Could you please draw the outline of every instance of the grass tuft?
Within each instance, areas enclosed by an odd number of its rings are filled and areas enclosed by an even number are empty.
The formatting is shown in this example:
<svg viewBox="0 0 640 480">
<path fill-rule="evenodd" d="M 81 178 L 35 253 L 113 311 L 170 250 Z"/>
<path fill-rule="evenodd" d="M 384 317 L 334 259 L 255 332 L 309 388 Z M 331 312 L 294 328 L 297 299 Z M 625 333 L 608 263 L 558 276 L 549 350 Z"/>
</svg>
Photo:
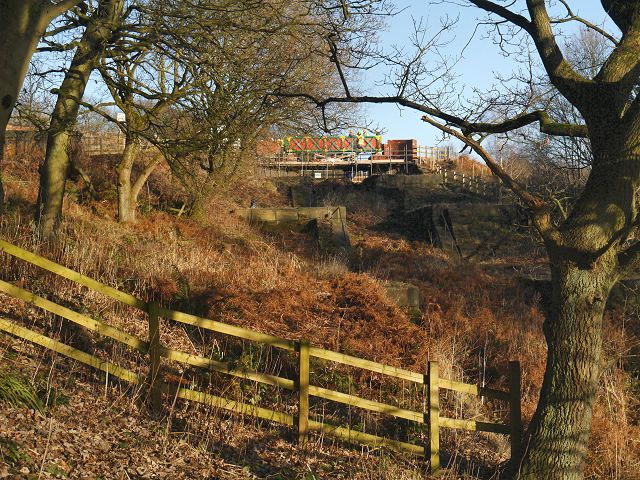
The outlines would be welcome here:
<svg viewBox="0 0 640 480">
<path fill-rule="evenodd" d="M 26 378 L 18 374 L 10 372 L 2 372 L 0 375 L 0 399 L 14 407 L 21 407 L 34 409 L 43 415 L 45 414 L 45 407 L 38 395 L 37 390 Z"/>
</svg>

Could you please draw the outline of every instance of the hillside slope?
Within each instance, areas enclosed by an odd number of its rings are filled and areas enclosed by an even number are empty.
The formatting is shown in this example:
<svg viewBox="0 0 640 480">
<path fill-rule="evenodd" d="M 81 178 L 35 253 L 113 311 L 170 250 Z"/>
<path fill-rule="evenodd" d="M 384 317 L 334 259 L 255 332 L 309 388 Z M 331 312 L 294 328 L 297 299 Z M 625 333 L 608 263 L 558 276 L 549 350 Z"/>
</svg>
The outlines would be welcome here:
<svg viewBox="0 0 640 480">
<path fill-rule="evenodd" d="M 10 165 L 7 187 L 8 210 L 1 221 L 2 238 L 143 299 L 157 300 L 166 307 L 294 340 L 309 338 L 312 344 L 424 373 L 429 360 L 440 361 L 440 376 L 505 389 L 509 359 L 522 362 L 523 411 L 525 426 L 534 411 L 544 369 L 545 345 L 541 331 L 542 319 L 540 295 L 517 279 L 517 274 L 544 260 L 530 248 L 537 242 L 527 232 L 513 231 L 502 244 L 473 262 L 446 255 L 426 242 L 408 239 L 400 232 L 384 231 L 376 227 L 401 207 L 392 198 L 360 186 L 331 184 L 316 198 L 320 204 L 346 206 L 353 251 L 348 258 L 322 257 L 314 235 L 297 232 L 264 233 L 238 220 L 232 212 L 257 198 L 262 206 L 287 206 L 287 186 L 298 179 L 247 178 L 215 193 L 204 220 L 192 220 L 155 208 L 161 185 L 170 185 L 170 178 L 157 177 L 142 204 L 145 211 L 136 225 L 115 224 L 112 201 L 98 202 L 85 196 L 81 181 L 70 185 L 61 234 L 55 245 L 36 240 L 31 222 L 36 177 L 28 165 Z M 19 372 L 51 402 L 45 415 L 4 405 L 0 413 L 1 478 L 65 477 L 72 478 L 289 478 L 354 478 L 427 478 L 427 468 L 420 461 L 370 449 L 348 449 L 337 441 L 315 437 L 312 450 L 300 452 L 292 432 L 280 427 L 169 399 L 161 416 L 148 412 L 140 392 L 70 361 L 0 333 L 1 374 Z M 603 377 L 590 445 L 589 478 L 638 478 L 638 391 L 634 358 L 638 335 L 634 309 L 619 307 L 608 312 L 607 348 L 615 362 Z M 148 336 L 146 319 L 139 313 L 3 254 L 1 278 L 143 338 Z M 508 455 L 508 443 L 498 436 L 444 430 L 442 439 L 448 466 L 444 479 L 465 473 L 480 477 L 489 476 Z M 128 364 L 131 354 L 59 319 L 0 294 L 0 315 L 35 330 L 64 338 L 75 347 Z M 259 364 L 285 372 L 294 368 L 286 358 L 276 361 L 255 347 L 247 357 L 236 342 L 167 323 L 166 346 L 195 354 L 207 348 L 235 361 Z M 362 372 L 326 367 L 322 381 L 369 395 L 413 395 L 401 385 L 391 385 Z M 386 298 L 382 282 L 389 280 L 409 282 L 420 288 L 422 313 L 419 319 L 408 315 Z M 503 407 L 464 398 L 444 398 L 446 407 L 472 417 L 505 415 Z M 246 399 L 287 404 L 287 396 L 259 398 L 254 387 L 208 379 L 208 388 L 219 388 Z M 201 382 L 197 370 L 168 364 L 165 374 L 177 382 Z M 369 417 L 354 413 L 354 422 L 377 422 Z M 103 198 L 109 199 L 109 181 L 104 181 Z M 378 425 L 403 432 L 404 425 Z"/>
</svg>

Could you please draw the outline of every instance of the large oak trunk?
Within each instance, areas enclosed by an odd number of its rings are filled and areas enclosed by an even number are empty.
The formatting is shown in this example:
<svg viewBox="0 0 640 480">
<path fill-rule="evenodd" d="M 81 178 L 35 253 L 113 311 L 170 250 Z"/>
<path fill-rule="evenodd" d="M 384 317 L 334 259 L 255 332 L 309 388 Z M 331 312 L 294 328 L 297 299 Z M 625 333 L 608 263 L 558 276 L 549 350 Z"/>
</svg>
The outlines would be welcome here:
<svg viewBox="0 0 640 480">
<path fill-rule="evenodd" d="M 514 4 L 480 0 L 468 0 L 472 4 L 498 18 L 489 21 L 496 29 L 497 39 L 500 33 L 496 26 L 505 23 L 516 27 L 532 40 L 551 84 L 579 113 L 585 124 L 564 123 L 562 115 L 545 103 L 532 100 L 540 92 L 531 90 L 531 84 L 525 81 L 523 87 L 533 95 L 517 115 L 494 122 L 469 122 L 468 111 L 461 117 L 422 104 L 414 107 L 427 113 L 423 120 L 455 136 L 476 151 L 487 163 L 493 172 L 514 191 L 528 209 L 533 224 L 545 242 L 551 265 L 553 297 L 544 328 L 548 345 L 547 364 L 538 406 L 524 440 L 522 453 L 512 458 L 510 476 L 531 479 L 581 479 L 584 475 L 588 442 L 598 382 L 605 364 L 602 349 L 602 330 L 604 307 L 613 284 L 640 264 L 640 220 L 635 199 L 640 186 L 640 97 L 636 92 L 640 70 L 640 0 L 602 1 L 603 9 L 623 34 L 615 39 L 594 26 L 589 27 L 610 39 L 615 46 L 592 65 L 596 71 L 573 67 L 557 41 L 554 22 L 547 11 L 548 2 L 541 0 L 526 0 L 526 10 L 510 10 Z M 552 205 L 540 197 L 525 191 L 472 136 L 508 132 L 538 121 L 542 133 L 555 136 L 588 138 L 593 156 L 587 181 L 569 216 L 558 226 L 552 215 Z M 434 121 L 431 116 L 455 126 L 460 132 Z M 568 20 L 576 20 L 566 3 Z M 494 100 L 487 98 L 487 105 L 495 106 Z M 408 68 L 405 77 L 413 72 Z"/>
<path fill-rule="evenodd" d="M 0 168 L 1 168 L 3 157 L 4 151 L 5 137 L 5 133 L 3 129 L 0 133 Z M 0 177 L 0 215 L 4 214 L 4 198 L 5 198 L 3 186 L 1 176 Z"/>
<path fill-rule="evenodd" d="M 548 347 L 547 364 L 538 406 L 527 433 L 523 446 L 527 451 L 524 462 L 519 469 L 523 479 L 576 480 L 583 478 L 597 385 L 602 371 L 602 322 L 605 302 L 611 287 L 611 279 L 616 275 L 602 263 L 585 268 L 556 257 L 552 267 L 553 285 L 553 296 L 551 308 L 544 326 Z"/>
<path fill-rule="evenodd" d="M 584 190 L 569 216 L 559 228 L 556 236 L 549 236 L 545 241 L 551 268 L 553 292 L 552 302 L 543 328 L 548 347 L 547 363 L 538 406 L 527 433 L 523 446 L 526 450 L 519 471 L 523 479 L 578 480 L 583 478 L 595 399 L 599 380 L 606 362 L 602 353 L 603 317 L 605 306 L 610 290 L 624 272 L 619 256 L 626 237 L 622 232 L 636 220 L 635 193 L 638 188 L 639 168 L 635 151 L 637 147 L 629 132 L 601 121 L 599 125 L 588 127 L 600 132 L 592 136 L 593 161 L 592 170 Z"/>
</svg>

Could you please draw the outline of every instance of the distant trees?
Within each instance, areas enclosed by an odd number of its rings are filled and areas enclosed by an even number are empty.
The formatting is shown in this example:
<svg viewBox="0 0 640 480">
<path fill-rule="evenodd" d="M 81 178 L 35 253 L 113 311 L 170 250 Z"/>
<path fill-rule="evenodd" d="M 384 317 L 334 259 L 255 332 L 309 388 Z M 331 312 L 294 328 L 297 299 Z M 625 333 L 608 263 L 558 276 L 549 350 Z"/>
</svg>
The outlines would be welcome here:
<svg viewBox="0 0 640 480">
<path fill-rule="evenodd" d="M 134 221 L 138 193 L 154 167 L 165 158 L 192 192 L 193 213 L 199 209 L 196 204 L 217 180 L 235 173 L 242 155 L 263 129 L 312 132 L 331 129 L 353 123 L 357 108 L 352 105 L 335 105 L 324 109 L 323 114 L 297 98 L 279 96 L 278 92 L 309 89 L 323 95 L 335 93 L 341 89 L 340 76 L 332 66 L 333 55 L 328 38 L 339 35 L 355 45 L 368 35 L 374 35 L 380 20 L 375 20 L 376 3 L 353 4 L 351 14 L 345 17 L 342 6 L 299 0 L 295 2 L 252 2 L 185 0 L 99 0 L 73 9 L 46 37 L 45 51 L 75 51 L 61 86 L 56 89 L 57 101 L 47 129 L 48 137 L 46 157 L 42 168 L 36 216 L 43 236 L 54 233 L 61 216 L 65 185 L 69 167 L 69 136 L 76 127 L 80 107 L 113 123 L 125 135 L 125 148 L 118 170 L 118 205 L 120 221 Z M 143 173 L 136 180 L 130 176 L 140 139 L 151 143 L 162 153 L 145 166 Z M 112 99 L 96 104 L 83 99 L 89 77 L 98 71 Z M 125 113 L 125 122 L 115 122 L 114 107 Z"/>
<path fill-rule="evenodd" d="M 207 197 L 214 185 L 225 181 L 236 174 L 257 140 L 263 138 L 265 130 L 286 132 L 297 131 L 311 132 L 336 128 L 353 119 L 355 109 L 338 107 L 327 111 L 324 117 L 306 102 L 296 98 L 285 98 L 276 94 L 280 89 L 309 88 L 314 91 L 328 93 L 340 88 L 340 81 L 329 59 L 326 41 L 327 32 L 338 27 L 325 12 L 319 11 L 311 15 L 313 5 L 303 2 L 293 4 L 270 2 L 248 10 L 246 6 L 235 6 L 224 13 L 225 22 L 239 26 L 233 30 L 220 21 L 219 13 L 210 6 L 212 18 L 204 17 L 181 21 L 189 24 L 189 48 L 181 48 L 180 61 L 195 66 L 195 80 L 191 94 L 184 97 L 173 112 L 175 128 L 163 130 L 164 144 L 159 145 L 171 167 L 189 193 L 191 203 L 190 214 L 198 217 L 203 211 L 202 201 Z M 172 37 L 177 51 L 183 38 Z M 360 22 L 359 26 L 366 29 L 368 24 Z M 207 29 L 201 26 L 207 21 Z"/>
<path fill-rule="evenodd" d="M 21 91 L 15 106 L 15 111 L 11 118 L 12 122 L 18 123 L 23 126 L 31 126 L 39 132 L 45 131 L 49 123 L 51 110 L 54 108 L 50 96 L 42 95 L 46 87 L 44 78 L 39 75 L 34 65 L 32 64 L 26 77 Z"/>
</svg>

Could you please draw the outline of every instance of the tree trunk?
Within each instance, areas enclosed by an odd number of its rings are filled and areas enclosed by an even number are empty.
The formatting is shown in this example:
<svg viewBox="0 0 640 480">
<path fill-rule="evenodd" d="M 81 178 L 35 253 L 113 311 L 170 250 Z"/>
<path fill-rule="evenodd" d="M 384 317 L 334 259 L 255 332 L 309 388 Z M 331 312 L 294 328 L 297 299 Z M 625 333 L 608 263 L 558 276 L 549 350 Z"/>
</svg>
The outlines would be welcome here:
<svg viewBox="0 0 640 480">
<path fill-rule="evenodd" d="M 5 130 L 0 131 L 0 167 L 1 167 L 4 154 L 5 134 Z M 2 178 L 0 174 L 0 217 L 4 212 L 4 204 L 5 196 L 2 182 Z"/>
<path fill-rule="evenodd" d="M 84 94 L 89 77 L 115 35 L 115 28 L 122 13 L 123 0 L 102 0 L 99 5 L 82 37 L 68 71 L 58 92 L 57 101 L 52 114 L 49 130 L 45 160 L 40 172 L 40 185 L 35 220 L 39 223 L 41 235 L 47 237 L 54 233 L 62 217 L 62 208 L 66 181 L 69 165 L 69 138 L 75 127 L 81 99 Z"/>
<path fill-rule="evenodd" d="M 189 218 L 201 220 L 205 218 L 206 212 L 205 205 L 213 190 L 213 173 L 209 172 L 205 181 L 195 181 L 188 190 L 189 190 L 191 203 L 188 213 Z"/>
<path fill-rule="evenodd" d="M 561 251 L 551 257 L 552 265 L 553 299 L 550 311 L 544 325 L 544 331 L 548 346 L 546 369 L 538 406 L 524 441 L 524 447 L 528 449 L 526 461 L 520 470 L 523 479 L 576 480 L 583 478 L 593 411 L 598 382 L 603 368 L 602 347 L 602 328 L 604 307 L 615 275 L 610 266 L 601 263 L 585 268 L 561 259 Z"/>
<path fill-rule="evenodd" d="M 125 142 L 125 147 L 119 164 L 117 168 L 118 180 L 117 186 L 118 204 L 118 211 L 119 221 L 122 223 L 135 222 L 135 216 L 136 199 L 132 198 L 131 177 L 134 162 L 137 149 L 135 138 L 128 135 Z"/>
<path fill-rule="evenodd" d="M 607 362 L 602 351 L 603 312 L 611 289 L 628 267 L 620 263 L 620 253 L 624 250 L 625 236 L 620 234 L 636 220 L 635 196 L 640 178 L 636 127 L 630 124 L 625 128 L 605 122 L 595 126 L 589 124 L 589 131 L 599 131 L 591 139 L 594 156 L 592 170 L 584 190 L 568 218 L 558 230 L 558 236 L 546 241 L 552 275 L 553 297 L 544 326 L 544 333 L 548 344 L 547 363 L 539 403 L 523 443 L 526 453 L 517 471 L 523 479 L 578 480 L 583 478 L 598 382 Z"/>
<path fill-rule="evenodd" d="M 117 168 L 118 178 L 117 190 L 118 198 L 118 209 L 119 221 L 123 223 L 136 222 L 136 217 L 137 199 L 142 188 L 151 174 L 164 158 L 159 152 L 151 159 L 132 185 L 132 173 L 137 151 L 137 136 L 133 135 L 128 135 L 125 142 L 125 148 L 120 162 Z"/>
<path fill-rule="evenodd" d="M 205 208 L 204 201 L 205 197 L 201 195 L 196 195 L 192 200 L 191 206 L 190 206 L 188 214 L 189 218 L 197 220 L 202 220 L 205 216 Z"/>
<path fill-rule="evenodd" d="M 39 169 L 40 179 L 40 185 L 38 194 L 36 216 L 42 234 L 46 237 L 50 236 L 57 228 L 62 215 L 62 211 L 65 186 L 70 162 L 68 153 L 69 141 L 69 136 L 67 132 L 60 132 L 55 135 L 50 134 L 47 140 L 46 159 Z"/>
</svg>

